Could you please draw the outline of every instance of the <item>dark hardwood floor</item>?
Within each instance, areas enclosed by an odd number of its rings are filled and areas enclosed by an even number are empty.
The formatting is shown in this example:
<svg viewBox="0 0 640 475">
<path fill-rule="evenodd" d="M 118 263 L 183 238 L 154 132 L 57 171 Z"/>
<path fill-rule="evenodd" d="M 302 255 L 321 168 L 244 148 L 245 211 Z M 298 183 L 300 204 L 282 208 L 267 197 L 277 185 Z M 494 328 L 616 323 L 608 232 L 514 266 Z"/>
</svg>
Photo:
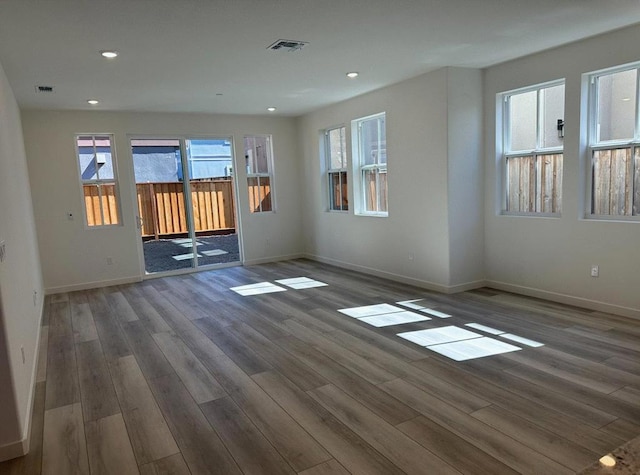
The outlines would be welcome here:
<svg viewBox="0 0 640 475">
<path fill-rule="evenodd" d="M 444 295 L 308 261 L 298 260 L 251 267 L 237 267 L 183 276 L 149 280 L 141 283 L 47 297 L 35 396 L 31 451 L 27 456 L 0 464 L 0 474 L 294 474 L 314 475 L 331 474 L 574 474 L 602 456 L 640 433 L 640 321 L 485 289 L 453 295 Z M 517 351 L 458 362 L 398 337 L 396 333 L 454 325 L 522 348 Z M 452 317 L 377 328 L 337 311 L 341 309 L 423 298 L 420 303 Z M 240 297 L 229 287 L 303 276 L 325 282 L 328 286 Z M 544 344 L 534 348 L 466 327 L 467 322 L 481 324 Z"/>
</svg>

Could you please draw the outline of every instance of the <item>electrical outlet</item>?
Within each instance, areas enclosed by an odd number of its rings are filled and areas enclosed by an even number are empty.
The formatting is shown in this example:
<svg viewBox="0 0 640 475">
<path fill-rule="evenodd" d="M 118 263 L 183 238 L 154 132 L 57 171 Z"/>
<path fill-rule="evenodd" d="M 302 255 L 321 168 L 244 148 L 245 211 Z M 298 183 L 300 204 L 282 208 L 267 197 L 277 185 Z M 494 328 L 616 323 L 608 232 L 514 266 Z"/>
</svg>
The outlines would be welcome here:
<svg viewBox="0 0 640 475">
<path fill-rule="evenodd" d="M 3 240 L 1 241 L 0 242 L 0 263 L 3 262 L 4 262 L 6 256 L 5 241 Z"/>
<path fill-rule="evenodd" d="M 113 261 L 112 257 L 107 257 L 106 260 L 107 265 L 113 265 Z"/>
<path fill-rule="evenodd" d="M 408 259 L 409 261 L 413 261 L 415 258 L 414 253 L 410 252 L 408 254 Z"/>
<path fill-rule="evenodd" d="M 597 265 L 592 265 L 591 268 L 591 274 L 590 272 L 591 277 L 599 277 L 599 266 Z"/>
</svg>

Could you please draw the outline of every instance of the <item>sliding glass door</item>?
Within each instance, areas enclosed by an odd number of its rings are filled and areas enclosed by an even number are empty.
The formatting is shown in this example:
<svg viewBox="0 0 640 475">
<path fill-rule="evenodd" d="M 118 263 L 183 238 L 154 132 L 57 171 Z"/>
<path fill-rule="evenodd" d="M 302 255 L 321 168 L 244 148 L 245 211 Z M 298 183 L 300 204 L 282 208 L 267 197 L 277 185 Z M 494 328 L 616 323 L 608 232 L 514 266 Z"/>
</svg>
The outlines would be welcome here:
<svg viewBox="0 0 640 475">
<path fill-rule="evenodd" d="M 146 274 L 178 272 L 204 266 L 221 265 L 240 261 L 233 174 L 233 149 L 231 140 L 227 138 L 161 138 L 136 138 L 131 141 L 136 187 L 138 225 L 142 242 Z"/>
</svg>

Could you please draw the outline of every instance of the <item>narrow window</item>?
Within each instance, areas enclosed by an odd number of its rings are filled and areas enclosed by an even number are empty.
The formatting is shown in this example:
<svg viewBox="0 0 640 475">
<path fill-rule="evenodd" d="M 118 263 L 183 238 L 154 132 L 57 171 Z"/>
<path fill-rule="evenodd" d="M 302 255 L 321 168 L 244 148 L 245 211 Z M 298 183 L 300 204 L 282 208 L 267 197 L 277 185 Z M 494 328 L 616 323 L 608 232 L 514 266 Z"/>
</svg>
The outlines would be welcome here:
<svg viewBox="0 0 640 475">
<path fill-rule="evenodd" d="M 76 135 L 76 147 L 80 178 L 83 192 L 85 218 L 87 226 L 96 227 L 120 224 L 119 209 L 119 196 L 117 178 L 116 162 L 113 147 L 113 135 Z"/>
<path fill-rule="evenodd" d="M 354 121 L 355 165 L 359 178 L 359 190 L 360 202 L 358 206 L 358 214 L 388 216 L 386 132 L 386 126 L 385 113 L 360 119 Z"/>
<path fill-rule="evenodd" d="M 564 82 L 558 82 L 503 94 L 504 109 L 503 138 L 506 196 L 505 212 L 516 214 L 560 214 L 562 205 L 563 138 L 564 134 Z"/>
<path fill-rule="evenodd" d="M 638 67 L 593 74 L 590 79 L 590 141 L 589 157 L 591 161 L 591 207 L 590 212 L 592 216 L 615 217 L 631 217 L 640 215 L 640 133 L 638 125 Z"/>
<path fill-rule="evenodd" d="M 348 205 L 347 159 L 346 152 L 346 127 L 342 126 L 337 128 L 329 129 L 325 132 L 325 158 L 327 170 L 327 174 L 329 197 L 329 211 L 348 211 Z"/>
<path fill-rule="evenodd" d="M 254 213 L 274 211 L 273 188 L 273 176 L 272 145 L 271 136 L 246 136 L 244 140 L 245 158 L 246 162 L 250 212 Z"/>
</svg>

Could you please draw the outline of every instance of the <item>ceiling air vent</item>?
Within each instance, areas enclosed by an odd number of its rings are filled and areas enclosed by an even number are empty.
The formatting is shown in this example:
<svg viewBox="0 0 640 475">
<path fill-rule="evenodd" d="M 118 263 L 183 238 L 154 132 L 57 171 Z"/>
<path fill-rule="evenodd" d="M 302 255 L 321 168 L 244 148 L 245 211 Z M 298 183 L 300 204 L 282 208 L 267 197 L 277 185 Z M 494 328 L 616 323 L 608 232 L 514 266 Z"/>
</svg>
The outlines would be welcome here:
<svg viewBox="0 0 640 475">
<path fill-rule="evenodd" d="M 54 88 L 53 86 L 49 86 L 37 85 L 35 88 L 36 93 L 52 93 L 54 92 Z"/>
<path fill-rule="evenodd" d="M 278 51 L 282 51 L 293 52 L 301 50 L 304 46 L 308 44 L 308 42 L 292 40 L 279 39 L 268 47 L 269 50 Z"/>
</svg>

